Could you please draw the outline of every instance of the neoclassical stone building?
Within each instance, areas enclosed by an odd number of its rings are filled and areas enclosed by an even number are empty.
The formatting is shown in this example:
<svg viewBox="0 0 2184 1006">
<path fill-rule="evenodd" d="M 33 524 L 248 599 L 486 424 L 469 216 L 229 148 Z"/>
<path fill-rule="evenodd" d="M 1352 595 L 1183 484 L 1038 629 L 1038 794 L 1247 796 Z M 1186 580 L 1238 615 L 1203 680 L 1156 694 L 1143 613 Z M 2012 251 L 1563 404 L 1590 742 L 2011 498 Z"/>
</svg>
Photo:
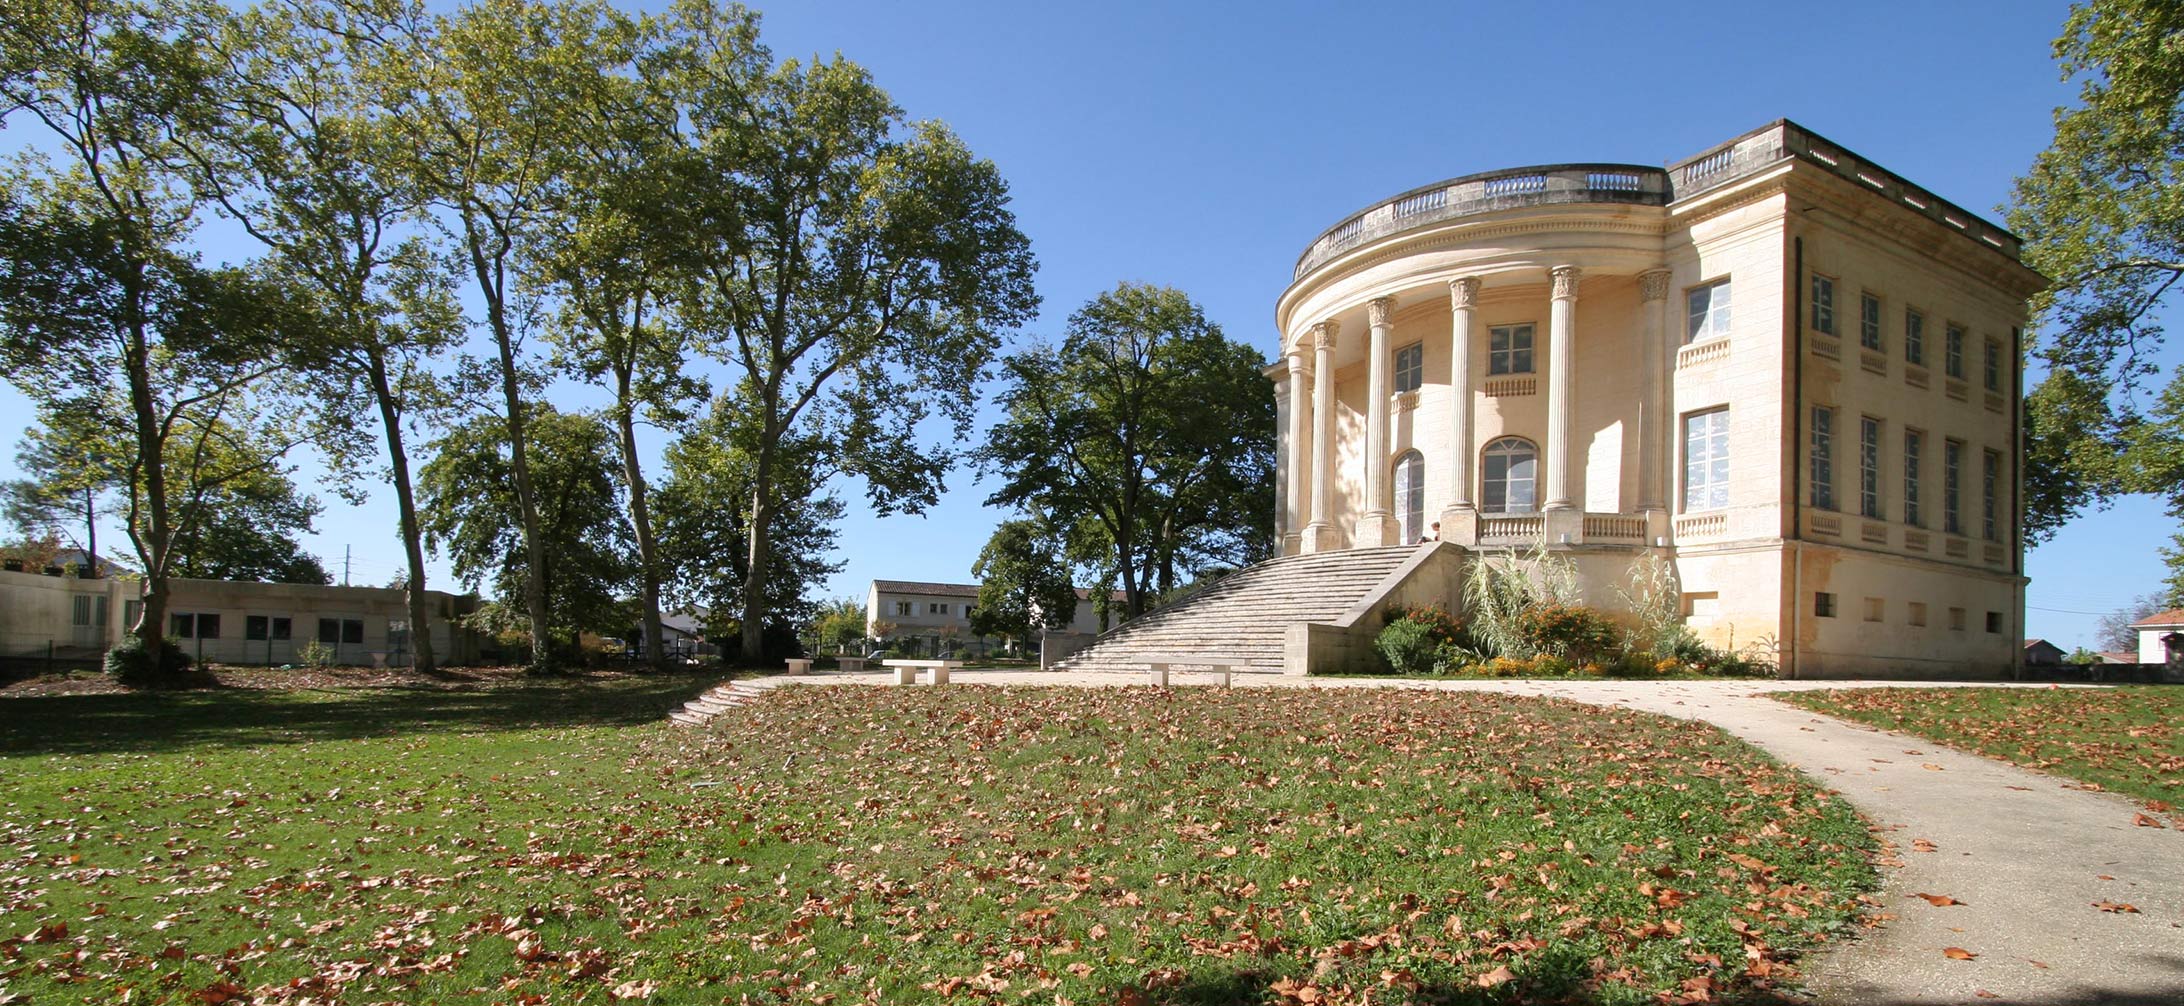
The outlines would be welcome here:
<svg viewBox="0 0 2184 1006">
<path fill-rule="evenodd" d="M 2021 659 L 2020 333 L 2041 277 L 2019 261 L 2017 238 L 1794 123 L 1778 121 L 1667 168 L 1593 163 L 1491 171 L 1411 190 L 1348 218 L 1310 243 L 1276 309 L 1283 355 L 1269 370 L 1280 409 L 1278 519 L 1285 555 L 1392 545 L 1431 537 L 1479 550 L 1542 542 L 1577 559 L 1590 597 L 1610 605 L 1634 558 L 1647 550 L 1670 558 L 1679 574 L 1688 624 L 1719 645 L 1775 640 L 1786 675 L 2008 675 Z"/>
</svg>

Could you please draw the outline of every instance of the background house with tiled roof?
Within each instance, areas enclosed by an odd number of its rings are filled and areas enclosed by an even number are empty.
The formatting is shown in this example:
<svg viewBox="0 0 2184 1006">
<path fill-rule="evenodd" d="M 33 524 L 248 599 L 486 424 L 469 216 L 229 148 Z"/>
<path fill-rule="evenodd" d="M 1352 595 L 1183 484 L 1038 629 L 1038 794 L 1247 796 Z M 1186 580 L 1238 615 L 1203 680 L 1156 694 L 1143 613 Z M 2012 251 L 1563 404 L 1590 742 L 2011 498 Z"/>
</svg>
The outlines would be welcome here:
<svg viewBox="0 0 2184 1006">
<path fill-rule="evenodd" d="M 2174 656 L 2184 655 L 2184 608 L 2176 608 L 2150 615 L 2130 625 L 2137 638 L 2137 662 L 2141 664 L 2165 664 Z"/>
<path fill-rule="evenodd" d="M 952 646 L 966 648 L 982 653 L 998 644 L 977 636 L 970 627 L 970 615 L 976 604 L 980 585 L 918 581 L 873 580 L 866 601 L 866 634 L 868 639 L 886 638 L 899 646 L 912 640 L 920 652 L 929 653 Z M 1077 592 L 1079 603 L 1070 627 L 1056 633 L 1090 638 L 1102 630 L 1090 593 L 1080 588 Z M 1026 649 L 1037 649 L 1039 640 L 1026 641 Z M 891 626 L 891 631 L 883 633 L 880 629 Z M 1114 596 L 1119 605 L 1121 594 Z"/>
</svg>

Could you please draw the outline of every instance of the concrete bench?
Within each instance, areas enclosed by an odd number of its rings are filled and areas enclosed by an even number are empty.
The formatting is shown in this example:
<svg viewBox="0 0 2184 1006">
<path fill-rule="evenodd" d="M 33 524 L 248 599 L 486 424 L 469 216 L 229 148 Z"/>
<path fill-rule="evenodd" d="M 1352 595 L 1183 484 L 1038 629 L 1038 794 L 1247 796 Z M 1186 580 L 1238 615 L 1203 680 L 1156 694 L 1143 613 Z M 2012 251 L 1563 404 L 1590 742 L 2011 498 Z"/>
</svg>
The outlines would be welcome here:
<svg viewBox="0 0 2184 1006">
<path fill-rule="evenodd" d="M 810 673 L 813 666 L 813 660 L 806 658 L 788 658 L 786 662 L 788 674 L 801 675 Z"/>
<path fill-rule="evenodd" d="M 1222 687 L 1232 687 L 1232 674 L 1244 670 L 1248 665 L 1241 659 L 1221 656 L 1180 654 L 1157 654 L 1146 657 L 1151 683 L 1156 687 L 1167 687 L 1170 683 L 1171 672 L 1197 671 L 1218 674 Z"/>
<path fill-rule="evenodd" d="M 964 661 L 956 660 L 889 659 L 882 662 L 885 666 L 894 670 L 897 685 L 909 685 L 914 683 L 916 674 L 921 670 L 925 671 L 929 685 L 944 685 L 949 683 L 950 671 L 964 666 Z"/>
<path fill-rule="evenodd" d="M 852 656 L 841 656 L 836 658 L 837 670 L 851 672 L 862 672 L 868 658 Z"/>
</svg>

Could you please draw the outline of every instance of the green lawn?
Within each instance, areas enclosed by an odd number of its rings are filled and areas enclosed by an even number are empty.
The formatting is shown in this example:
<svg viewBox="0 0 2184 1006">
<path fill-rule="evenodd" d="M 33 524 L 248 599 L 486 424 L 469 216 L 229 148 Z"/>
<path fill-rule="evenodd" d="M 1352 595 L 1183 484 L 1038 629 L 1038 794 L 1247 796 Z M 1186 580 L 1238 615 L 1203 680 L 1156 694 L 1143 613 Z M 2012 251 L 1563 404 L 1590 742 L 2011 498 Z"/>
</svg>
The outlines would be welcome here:
<svg viewBox="0 0 2184 1006">
<path fill-rule="evenodd" d="M 697 685 L 635 678 L 608 684 L 538 683 L 476 691 L 234 692 L 0 700 L 0 918 L 0 991 L 36 1002 L 319 1002 L 674 1003 L 1652 1001 L 1660 994 L 1755 994 L 1780 976 L 1780 963 L 1841 929 L 1872 882 L 1867 830 L 1842 802 L 1708 726 L 1641 714 L 1510 696 L 1357 690 L 795 688 L 774 692 L 708 734 L 650 722 Z"/>
<path fill-rule="evenodd" d="M 2069 688 L 1879 688 L 1776 693 L 1774 697 L 1815 711 L 1924 737 L 1942 744 L 2076 779 L 2158 804 L 2161 811 L 2184 802 L 2184 689 L 2158 685 L 2097 689 Z"/>
</svg>

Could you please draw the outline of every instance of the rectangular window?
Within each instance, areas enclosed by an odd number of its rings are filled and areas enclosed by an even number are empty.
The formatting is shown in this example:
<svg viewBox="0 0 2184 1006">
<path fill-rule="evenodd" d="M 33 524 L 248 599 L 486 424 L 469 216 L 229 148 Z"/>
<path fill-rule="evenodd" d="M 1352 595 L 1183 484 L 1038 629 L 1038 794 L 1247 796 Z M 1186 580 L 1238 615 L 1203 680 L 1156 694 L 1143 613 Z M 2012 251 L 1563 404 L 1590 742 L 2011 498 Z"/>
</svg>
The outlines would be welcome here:
<svg viewBox="0 0 2184 1006">
<path fill-rule="evenodd" d="M 2002 613 L 1997 611 L 1987 611 L 1985 615 L 1985 632 L 1992 634 L 1999 634 L 2002 630 Z"/>
<path fill-rule="evenodd" d="M 181 639 L 193 638 L 195 634 L 196 619 L 192 613 L 170 613 L 169 635 Z"/>
<path fill-rule="evenodd" d="M 1422 386 L 1423 363 L 1423 350 L 1422 343 L 1415 343 L 1396 350 L 1394 361 L 1394 390 L 1398 393 L 1417 391 Z"/>
<path fill-rule="evenodd" d="M 1812 410 L 1810 457 L 1811 505 L 1819 509 L 1834 510 L 1836 506 L 1833 489 L 1832 445 L 1833 407 L 1815 406 Z"/>
<path fill-rule="evenodd" d="M 1861 417 L 1860 438 L 1860 512 L 1862 516 L 1879 519 L 1884 517 L 1881 507 L 1880 481 L 1881 475 L 1878 457 L 1878 450 L 1881 434 L 1881 421 L 1872 417 Z"/>
<path fill-rule="evenodd" d="M 1834 281 L 1827 276 L 1813 275 L 1811 283 L 1811 326 L 1815 332 L 1830 335 L 1837 334 L 1834 311 Z"/>
<path fill-rule="evenodd" d="M 318 622 L 317 637 L 316 641 L 322 644 L 335 645 L 340 644 L 340 623 L 338 619 L 320 618 Z"/>
<path fill-rule="evenodd" d="M 123 616 L 125 628 L 134 629 L 142 616 L 143 602 L 139 599 L 125 599 Z"/>
<path fill-rule="evenodd" d="M 196 630 L 197 638 L 204 639 L 216 639 L 220 637 L 220 616 L 216 614 L 199 613 L 196 620 Z"/>
<path fill-rule="evenodd" d="M 364 623 L 359 619 L 344 619 L 341 623 L 341 641 L 345 644 L 362 644 L 364 640 Z"/>
<path fill-rule="evenodd" d="M 1925 627 L 1927 623 L 1927 605 L 1922 602 L 1908 602 L 1908 623 L 1915 627 Z"/>
<path fill-rule="evenodd" d="M 1875 597 L 1866 597 L 1864 601 L 1864 621 L 1874 623 L 1883 622 L 1885 617 L 1885 602 L 1883 598 Z"/>
<path fill-rule="evenodd" d="M 1535 329 L 1531 323 L 1520 325 L 1496 326 L 1489 328 L 1489 375 L 1534 373 L 1533 361 Z"/>
<path fill-rule="evenodd" d="M 1961 467 L 1964 444 L 1956 440 L 1945 440 L 1944 471 L 1944 529 L 1948 534 L 1963 535 L 1961 513 Z"/>
<path fill-rule="evenodd" d="M 1945 327 L 1945 373 L 1950 378 L 1963 379 L 1965 375 L 1965 366 L 1963 356 L 1963 345 L 1965 332 L 1962 327 L 1952 324 Z"/>
<path fill-rule="evenodd" d="M 256 641 L 263 641 L 268 639 L 270 626 L 268 616 L 258 615 L 246 615 L 245 640 Z"/>
<path fill-rule="evenodd" d="M 1982 459 L 1982 538 L 1991 541 L 2000 541 L 1997 513 L 1997 504 L 2000 455 L 1995 450 L 1985 450 Z"/>
<path fill-rule="evenodd" d="M 1990 391 L 2001 391 L 2001 373 L 2000 369 L 2001 347 L 1999 340 L 1987 338 L 1984 345 L 1983 368 L 1984 387 Z"/>
<path fill-rule="evenodd" d="M 81 627 L 89 627 L 92 623 L 92 595 L 85 594 L 73 596 L 72 602 L 71 625 Z"/>
<path fill-rule="evenodd" d="M 100 628 L 105 628 L 109 625 L 110 611 L 110 599 L 105 595 L 100 595 L 95 598 L 95 625 Z"/>
<path fill-rule="evenodd" d="M 1836 595 L 1828 592 L 1816 592 L 1815 597 L 1815 616 L 1831 618 L 1836 616 Z"/>
<path fill-rule="evenodd" d="M 912 602 L 906 601 L 897 601 L 895 604 L 895 614 L 899 617 L 906 617 L 912 615 L 913 611 L 913 606 Z"/>
<path fill-rule="evenodd" d="M 1907 309 L 1905 316 L 1904 346 L 1906 363 L 1916 366 L 1924 366 L 1923 347 L 1923 315 L 1916 311 Z"/>
<path fill-rule="evenodd" d="M 928 614 L 946 615 L 949 609 L 949 605 L 945 603 L 928 603 Z"/>
<path fill-rule="evenodd" d="M 1687 512 L 1728 507 L 1728 410 L 1724 408 L 1686 416 L 1684 433 L 1685 465 L 1684 508 Z"/>
<path fill-rule="evenodd" d="M 1923 527 L 1920 492 L 1921 478 L 1920 466 L 1924 435 L 1919 431 L 1906 429 L 1904 436 L 1903 446 L 1904 496 L 1904 523 L 1916 527 Z"/>
<path fill-rule="evenodd" d="M 1876 351 L 1883 350 L 1881 323 L 1882 304 L 1878 297 L 1869 293 L 1861 295 L 1861 344 L 1863 348 Z"/>
<path fill-rule="evenodd" d="M 1687 344 L 1725 337 L 1729 334 L 1731 298 L 1731 283 L 1725 279 L 1709 284 L 1692 288 L 1687 295 Z"/>
<path fill-rule="evenodd" d="M 1948 609 L 1949 629 L 1953 631 L 1964 631 L 1966 627 L 1966 609 L 1959 607 L 1952 607 Z"/>
<path fill-rule="evenodd" d="M 276 616 L 271 619 L 271 639 L 277 641 L 289 641 L 292 637 L 292 623 L 290 617 Z"/>
</svg>

